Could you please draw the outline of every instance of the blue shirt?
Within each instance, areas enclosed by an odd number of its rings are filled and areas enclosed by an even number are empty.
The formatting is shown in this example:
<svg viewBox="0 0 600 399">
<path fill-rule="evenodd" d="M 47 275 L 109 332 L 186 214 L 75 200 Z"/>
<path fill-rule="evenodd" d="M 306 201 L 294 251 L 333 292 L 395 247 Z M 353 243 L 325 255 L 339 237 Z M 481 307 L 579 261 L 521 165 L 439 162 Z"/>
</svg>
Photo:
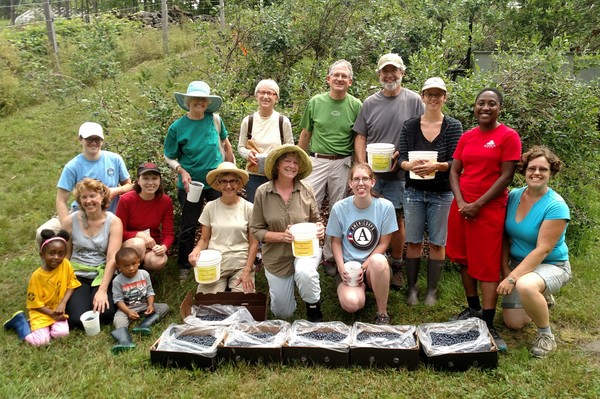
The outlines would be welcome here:
<svg viewBox="0 0 600 399">
<path fill-rule="evenodd" d="M 535 203 L 521 222 L 516 222 L 515 218 L 520 199 L 526 187 L 522 187 L 511 191 L 508 198 L 507 213 L 505 224 L 505 230 L 511 240 L 510 252 L 510 256 L 516 260 L 521 261 L 532 251 L 536 248 L 540 226 L 546 220 L 555 220 L 562 219 L 570 221 L 570 212 L 568 206 L 562 197 L 553 190 L 549 188 L 546 194 Z M 542 263 L 554 264 L 568 260 L 568 250 L 565 240 L 566 226 L 555 246 Z"/>
<path fill-rule="evenodd" d="M 67 163 L 64 168 L 57 184 L 58 188 L 71 192 L 75 187 L 77 183 L 85 178 L 97 179 L 101 181 L 109 188 L 113 188 L 118 187 L 120 183 L 131 177 L 121 156 L 113 152 L 101 150 L 99 159 L 91 161 L 85 158 L 83 154 L 78 155 Z M 119 197 L 115 197 L 110 204 L 108 210 L 112 212 L 116 211 Z M 72 205 L 73 210 L 78 208 L 77 203 L 74 201 Z"/>
<path fill-rule="evenodd" d="M 339 201 L 333 205 L 327 224 L 326 235 L 342 238 L 343 257 L 345 262 L 353 260 L 363 262 L 368 258 L 380 240 L 381 236 L 393 233 L 398 230 L 396 215 L 393 204 L 389 200 L 382 198 L 374 198 L 367 209 L 358 209 L 353 203 L 354 195 Z"/>
</svg>

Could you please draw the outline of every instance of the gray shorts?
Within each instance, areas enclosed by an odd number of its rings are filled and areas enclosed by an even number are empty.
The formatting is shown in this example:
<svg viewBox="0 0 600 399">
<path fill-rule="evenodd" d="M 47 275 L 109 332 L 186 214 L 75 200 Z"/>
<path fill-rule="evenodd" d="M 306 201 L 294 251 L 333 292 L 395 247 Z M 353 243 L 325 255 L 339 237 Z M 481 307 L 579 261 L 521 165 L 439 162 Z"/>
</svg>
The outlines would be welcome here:
<svg viewBox="0 0 600 399">
<path fill-rule="evenodd" d="M 571 279 L 571 267 L 569 261 L 552 264 L 540 264 L 532 272 L 539 275 L 545 283 L 546 287 L 545 291 L 543 293 L 545 296 L 556 293 Z M 502 303 L 502 309 L 520 309 L 523 307 L 518 293 L 516 289 L 513 289 L 510 295 L 503 296 Z M 512 271 L 518 264 L 515 260 L 512 259 L 509 266 Z"/>
</svg>

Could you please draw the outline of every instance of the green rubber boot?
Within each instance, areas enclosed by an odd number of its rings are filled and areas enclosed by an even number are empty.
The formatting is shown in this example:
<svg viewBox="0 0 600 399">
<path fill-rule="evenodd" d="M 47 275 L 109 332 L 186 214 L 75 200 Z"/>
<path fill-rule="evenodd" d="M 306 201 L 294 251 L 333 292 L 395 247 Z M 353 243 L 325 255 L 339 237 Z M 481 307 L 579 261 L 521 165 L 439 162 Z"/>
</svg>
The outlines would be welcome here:
<svg viewBox="0 0 600 399">
<path fill-rule="evenodd" d="M 119 343 L 113 346 L 111 350 L 113 354 L 118 354 L 118 353 L 132 349 L 136 347 L 132 340 L 132 338 L 127 327 L 123 327 L 116 329 L 111 332 L 112 337 Z"/>
<path fill-rule="evenodd" d="M 150 326 L 159 320 L 159 315 L 155 312 L 150 315 L 146 316 L 142 322 L 141 322 L 134 328 L 131 330 L 135 333 L 138 333 L 142 335 L 150 335 L 151 331 Z"/>
</svg>

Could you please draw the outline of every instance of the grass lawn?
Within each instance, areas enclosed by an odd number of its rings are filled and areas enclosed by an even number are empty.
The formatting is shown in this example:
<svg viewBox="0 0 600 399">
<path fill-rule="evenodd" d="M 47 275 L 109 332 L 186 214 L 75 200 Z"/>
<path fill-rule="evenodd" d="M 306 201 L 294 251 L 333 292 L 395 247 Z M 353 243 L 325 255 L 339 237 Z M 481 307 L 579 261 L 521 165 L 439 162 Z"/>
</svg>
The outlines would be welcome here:
<svg viewBox="0 0 600 399">
<path fill-rule="evenodd" d="M 33 348 L 19 341 L 13 332 L 0 332 L 0 398 L 73 398 L 88 397 L 165 398 L 169 397 L 192 398 L 393 398 L 600 398 L 600 357 L 582 352 L 581 345 L 600 338 L 600 251 L 595 248 L 593 252 L 572 259 L 574 278 L 559 294 L 551 315 L 552 327 L 559 340 L 559 350 L 547 360 L 535 360 L 528 355 L 528 347 L 536 332 L 532 326 L 518 333 L 499 328 L 509 345 L 508 353 L 500 355 L 498 369 L 486 372 L 475 370 L 459 373 L 434 372 L 422 366 L 416 371 L 349 368 L 331 370 L 319 367 L 257 366 L 222 364 L 214 371 L 156 368 L 150 362 L 149 348 L 168 324 L 180 322 L 178 307 L 187 292 L 195 287 L 191 278 L 185 286 L 178 285 L 176 265 L 171 261 L 158 277 L 157 301 L 169 303 L 173 310 L 168 319 L 160 322 L 149 337 L 134 337 L 138 348 L 118 356 L 111 354 L 111 326 L 104 326 L 101 334 L 90 338 L 80 331 L 73 331 L 69 337 L 42 348 Z M 80 150 L 76 137 L 78 126 L 88 117 L 81 106 L 74 104 L 34 106 L 0 120 L 0 178 L 2 185 L 0 192 L 0 293 L 0 320 L 5 321 L 17 310 L 24 309 L 28 277 L 39 264 L 39 258 L 33 244 L 35 229 L 51 215 L 54 209 L 55 185 L 63 165 Z M 465 305 L 458 272 L 448 265 L 441 282 L 441 297 L 437 306 L 430 308 L 420 305 L 410 309 L 404 304 L 405 292 L 391 292 L 389 308 L 394 324 L 414 324 L 445 320 Z M 373 297 L 369 297 L 367 308 L 354 317 L 343 313 L 337 305 L 332 277 L 322 276 L 323 311 L 327 320 L 340 320 L 350 324 L 355 320 L 372 322 L 375 310 Z M 266 292 L 265 278 L 262 274 L 258 276 L 259 289 Z M 304 318 L 303 306 L 300 301 L 296 318 Z M 424 291 L 425 280 L 422 275 L 421 286 Z M 501 327 L 501 316 L 495 321 Z"/>
</svg>

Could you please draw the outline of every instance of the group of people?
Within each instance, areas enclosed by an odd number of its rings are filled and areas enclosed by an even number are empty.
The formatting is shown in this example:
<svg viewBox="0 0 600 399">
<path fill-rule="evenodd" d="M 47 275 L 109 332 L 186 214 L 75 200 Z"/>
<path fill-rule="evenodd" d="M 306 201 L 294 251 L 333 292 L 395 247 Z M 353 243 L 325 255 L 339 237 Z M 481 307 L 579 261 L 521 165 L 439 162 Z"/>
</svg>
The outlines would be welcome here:
<svg viewBox="0 0 600 399">
<path fill-rule="evenodd" d="M 484 88 L 476 97 L 474 111 L 478 126 L 464 133 L 461 122 L 442 113 L 448 95 L 445 82 L 437 77 L 426 80 L 419 94 L 401 86 L 406 67 L 398 54 L 381 56 L 376 69 L 382 89 L 362 102 L 348 93 L 353 77 L 352 65 L 343 59 L 333 63 L 326 74 L 329 91 L 310 98 L 302 119 L 299 143 L 295 146 L 290 120 L 273 109 L 279 98 L 279 86 L 271 79 L 259 81 L 255 89 L 258 111 L 242 119 L 237 151 L 246 161 L 246 171 L 237 167 L 225 124 L 217 113 L 223 102 L 205 82 L 193 81 L 185 93 L 175 93 L 176 102 L 187 112 L 170 126 L 163 145 L 166 162 L 178 176 L 178 198 L 182 210 L 177 259 L 180 280 L 184 282 L 204 249 L 216 249 L 222 253 L 221 277 L 214 283 L 198 285 L 198 292 L 254 291 L 254 261 L 260 253 L 269 287 L 270 308 L 275 317 L 290 318 L 296 310 L 295 287 L 305 304 L 308 321 L 323 321 L 318 266 L 323 263 L 326 274 L 335 277 L 340 308 L 352 314 L 365 306 L 367 289 L 373 292 L 376 303 L 375 324 L 390 324 L 387 304 L 390 289 L 404 286 L 401 264 L 406 266 L 407 305 L 419 304 L 418 280 L 424 240 L 428 241 L 426 306 L 435 304 L 446 257 L 459 264 L 468 307 L 454 318 L 482 317 L 501 351 L 507 347 L 493 325 L 498 295 L 502 296 L 504 324 L 517 330 L 533 320 L 539 330 L 530 353 L 541 358 L 557 347 L 549 325 L 548 302 L 571 277 L 565 235 L 570 211 L 562 198 L 548 187 L 549 179 L 560 170 L 560 161 L 549 149 L 537 145 L 522 155 L 519 133 L 497 121 L 504 97 L 496 88 Z M 47 337 L 64 335 L 66 321 L 71 328 L 80 326 L 79 316 L 88 309 L 99 310 L 107 323 L 114 318 L 116 329 L 126 328 L 129 321 L 158 312 L 164 317 L 169 307 L 155 305 L 150 276 L 137 267 L 153 272 L 164 267 L 174 237 L 172 201 L 162 190 L 162 174 L 158 166 L 148 162 L 140 165 L 134 185 L 119 155 L 100 150 L 104 138 L 101 126 L 87 121 L 79 130 L 83 152 L 66 166 L 58 183 L 57 218 L 39 229 L 42 271 L 55 270 L 69 258 L 73 273 L 63 272 L 63 290 L 53 302 L 27 301 L 33 328 L 34 312 L 46 314 Z M 292 225 L 307 222 L 316 224 L 317 237 L 325 242 L 311 257 L 294 257 Z M 376 173 L 367 161 L 367 146 L 376 142 L 395 145 L 390 172 Z M 205 184 L 199 202 L 188 201 L 187 194 L 193 181 Z M 507 193 L 515 171 L 525 174 L 526 186 Z M 409 158 L 410 151 L 437 151 L 437 160 Z M 345 265 L 352 260 L 362 265 L 355 285 Z M 327 196 L 330 215 L 325 227 L 319 210 Z M 143 294 L 123 295 L 122 288 L 144 286 Z M 113 279 L 117 269 L 129 281 L 116 284 Z M 69 212 L 66 200 L 74 187 L 75 201 Z M 23 315 L 18 313 L 8 323 L 11 328 Z M 197 224 L 201 225 L 200 239 L 195 243 Z M 144 284 L 132 284 L 131 279 L 144 280 Z M 48 227 L 58 230 L 65 229 L 56 236 Z M 245 186 L 246 200 L 239 195 Z"/>
</svg>

